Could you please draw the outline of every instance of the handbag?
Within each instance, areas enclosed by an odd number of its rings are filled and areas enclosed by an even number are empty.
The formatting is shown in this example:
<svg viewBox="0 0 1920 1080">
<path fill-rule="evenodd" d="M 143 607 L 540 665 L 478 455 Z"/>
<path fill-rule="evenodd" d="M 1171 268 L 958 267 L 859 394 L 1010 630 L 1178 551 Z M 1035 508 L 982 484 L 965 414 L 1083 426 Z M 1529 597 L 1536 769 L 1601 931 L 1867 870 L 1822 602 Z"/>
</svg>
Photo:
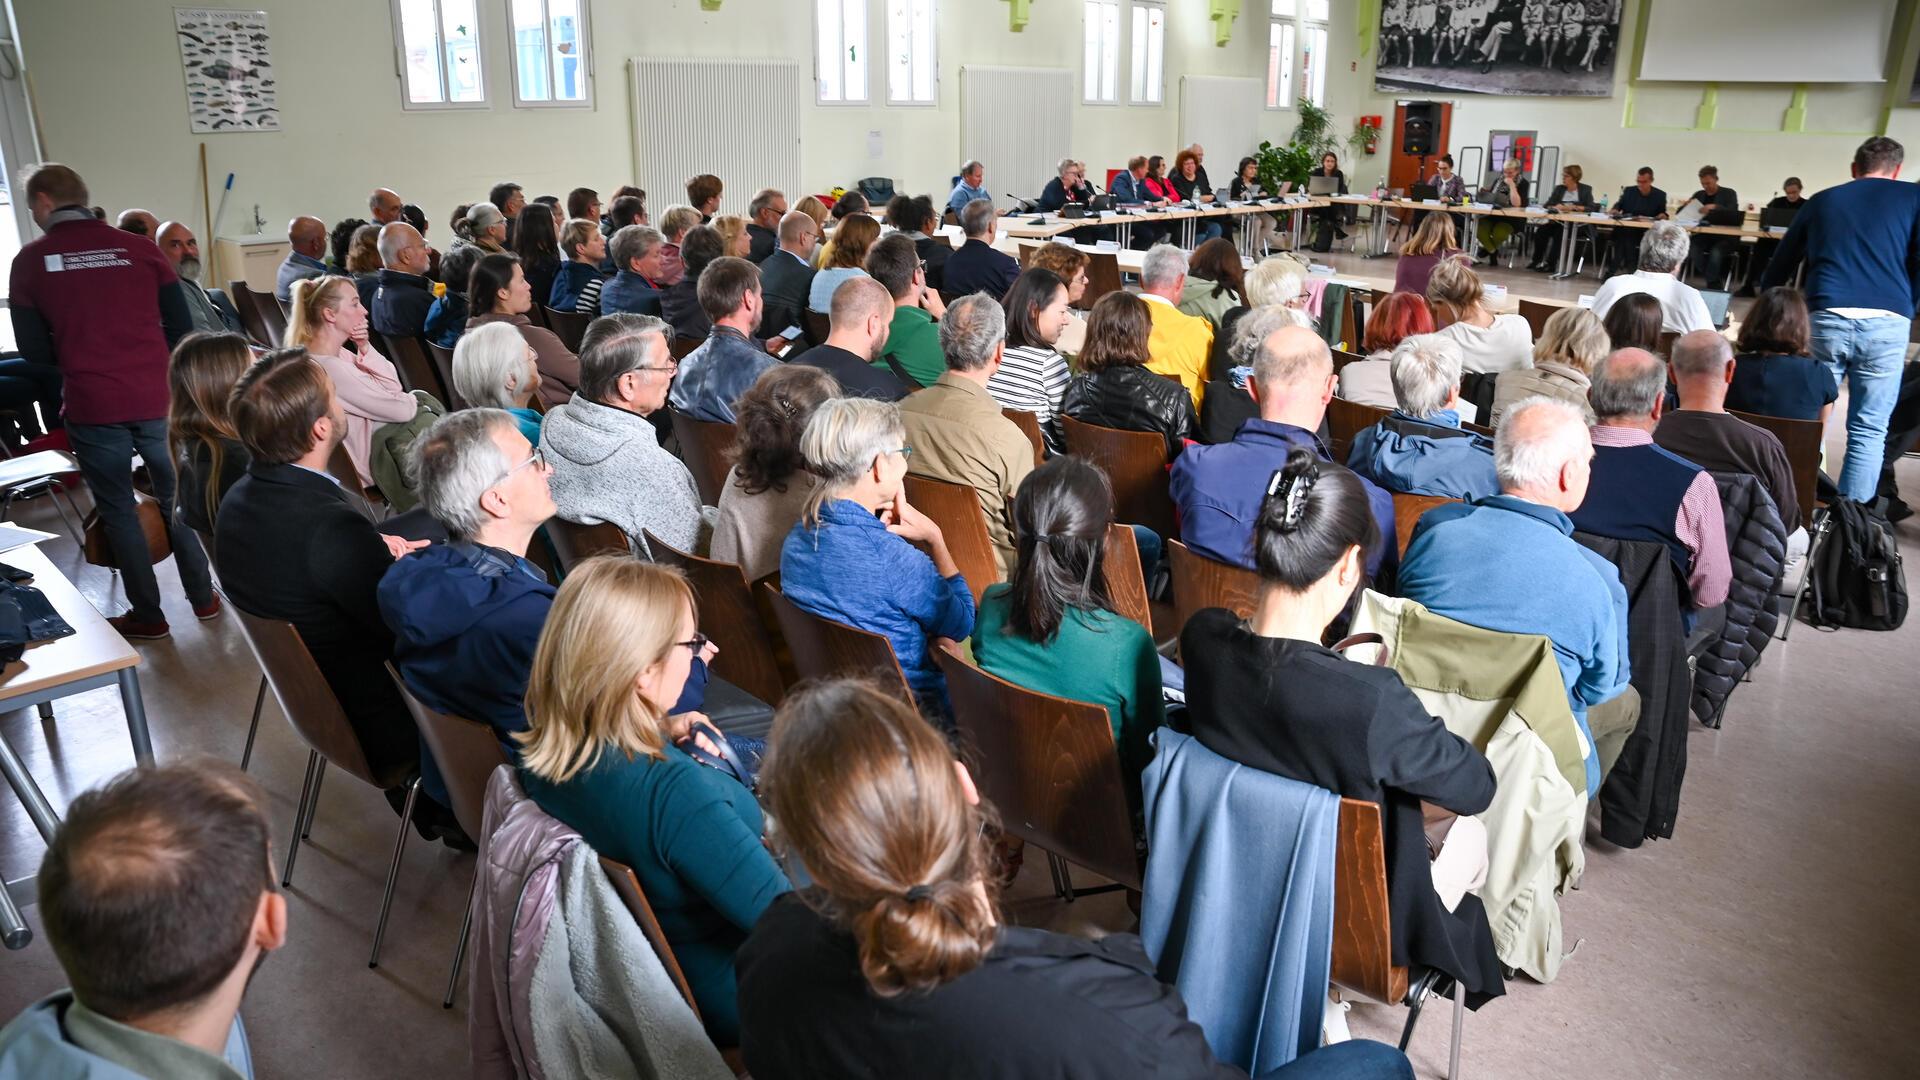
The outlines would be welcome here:
<svg viewBox="0 0 1920 1080">
<path fill-rule="evenodd" d="M 171 539 L 164 512 L 156 499 L 136 488 L 133 492 L 136 518 L 140 525 L 149 552 L 150 562 L 156 564 L 172 556 Z M 101 517 L 96 509 L 90 513 L 84 525 L 83 553 L 87 563 L 112 569 L 121 569 L 111 549 Z"/>
<path fill-rule="evenodd" d="M 1458 814 L 1422 799 L 1421 804 L 1424 834 L 1430 862 L 1437 858 Z M 1346 649 L 1363 645 L 1380 645 L 1377 656 L 1370 662 L 1375 666 L 1389 667 L 1390 652 L 1385 646 L 1384 638 L 1378 633 L 1369 632 L 1348 636 L 1331 646 L 1332 651 L 1345 655 Z"/>
</svg>

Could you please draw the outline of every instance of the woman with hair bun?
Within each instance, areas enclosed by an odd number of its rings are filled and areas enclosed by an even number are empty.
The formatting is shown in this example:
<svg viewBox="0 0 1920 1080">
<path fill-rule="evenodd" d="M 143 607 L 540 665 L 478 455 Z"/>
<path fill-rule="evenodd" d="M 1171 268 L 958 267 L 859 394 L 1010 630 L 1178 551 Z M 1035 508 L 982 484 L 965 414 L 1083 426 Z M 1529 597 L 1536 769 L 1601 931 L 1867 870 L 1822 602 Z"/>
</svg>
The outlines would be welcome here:
<svg viewBox="0 0 1920 1080">
<path fill-rule="evenodd" d="M 743 1062 L 758 1080 L 828 1077 L 989 1076 L 1006 1080 L 1076 1077 L 1141 1077 L 1224 1080 L 1245 1075 L 1213 1058 L 1203 1031 L 1189 1019 L 1178 989 L 1159 981 L 1135 934 L 1113 934 L 1097 942 L 1003 923 L 997 904 L 985 814 L 973 782 L 944 739 L 902 703 L 861 680 L 836 680 L 797 690 L 782 703 L 760 780 L 789 867 L 804 867 L 811 886 L 773 901 L 736 956 Z M 1411 1078 L 1405 1056 L 1382 1043 L 1354 1040 L 1315 1052 L 1267 1076 L 1286 1080 Z"/>
<path fill-rule="evenodd" d="M 1486 879 L 1486 832 L 1474 815 L 1488 808 L 1495 792 L 1494 771 L 1485 756 L 1431 715 L 1391 668 L 1356 662 L 1322 644 L 1329 627 L 1364 583 L 1364 553 L 1377 540 L 1378 528 L 1359 476 L 1298 447 L 1270 480 L 1256 526 L 1253 554 L 1262 586 L 1256 609 L 1247 621 L 1217 607 L 1194 614 L 1180 635 L 1192 734 L 1212 751 L 1246 766 L 1382 804 L 1393 953 L 1415 965 L 1437 968 L 1465 986 L 1470 1006 L 1504 992 L 1501 973 L 1484 907 L 1468 892 Z M 1432 860 L 1423 826 L 1422 801 L 1458 815 Z"/>
</svg>

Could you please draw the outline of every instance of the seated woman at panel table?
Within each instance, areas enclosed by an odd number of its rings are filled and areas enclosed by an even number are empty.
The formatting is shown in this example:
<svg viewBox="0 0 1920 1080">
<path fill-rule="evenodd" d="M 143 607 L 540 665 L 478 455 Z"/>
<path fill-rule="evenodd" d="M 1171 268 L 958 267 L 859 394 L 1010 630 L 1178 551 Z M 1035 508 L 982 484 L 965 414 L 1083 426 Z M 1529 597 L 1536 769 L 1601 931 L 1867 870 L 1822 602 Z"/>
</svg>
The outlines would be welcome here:
<svg viewBox="0 0 1920 1080">
<path fill-rule="evenodd" d="M 1181 151 L 1175 157 L 1174 172 L 1169 182 L 1173 190 L 1175 199 L 1191 203 L 1195 209 L 1203 209 L 1212 205 L 1216 200 L 1212 192 L 1203 189 L 1198 179 L 1199 159 L 1190 148 Z M 1196 244 L 1224 235 L 1223 221 L 1214 219 L 1199 219 L 1196 224 Z"/>
<path fill-rule="evenodd" d="M 1332 206 L 1307 211 L 1313 233 L 1311 248 L 1318 252 L 1330 251 L 1335 238 L 1344 239 L 1348 235 L 1343 225 L 1352 221 L 1356 211 L 1353 206 Z M 1329 150 L 1322 156 L 1320 165 L 1310 172 L 1310 178 L 1333 178 L 1337 185 L 1335 194 L 1343 196 L 1349 193 L 1348 182 L 1339 167 L 1337 155 Z"/>
<path fill-rule="evenodd" d="M 1531 326 L 1518 314 L 1496 315 L 1487 307 L 1481 279 L 1472 269 L 1455 260 L 1437 265 L 1431 276 L 1426 294 L 1439 334 L 1451 337 L 1461 345 L 1465 373 L 1493 373 L 1532 366 L 1532 343 Z"/>
<path fill-rule="evenodd" d="M 1446 214 L 1428 214 L 1417 226 L 1411 239 L 1402 246 L 1396 263 L 1394 291 L 1424 295 L 1434 267 L 1443 261 L 1459 260 L 1465 257 L 1459 247 L 1453 217 Z"/>
<path fill-rule="evenodd" d="M 1254 542 L 1261 591 L 1256 610 L 1246 621 L 1218 607 L 1194 614 L 1181 634 L 1192 733 L 1204 746 L 1236 762 L 1382 805 L 1394 956 L 1447 972 L 1473 995 L 1498 996 L 1504 988 L 1485 909 L 1469 891 L 1486 879 L 1486 831 L 1474 815 L 1490 806 L 1496 781 L 1488 759 L 1432 716 L 1392 669 L 1353 661 L 1321 645 L 1324 633 L 1364 582 L 1363 553 L 1377 541 L 1377 528 L 1360 478 L 1297 447 L 1272 479 L 1260 509 Z M 1422 818 L 1422 800 L 1458 814 L 1437 855 L 1430 859 Z"/>
<path fill-rule="evenodd" d="M 1167 178 L 1166 169 L 1166 158 L 1161 155 L 1151 155 L 1147 161 L 1146 174 L 1142 181 L 1148 193 L 1156 198 L 1172 202 L 1181 199 Z"/>
<path fill-rule="evenodd" d="M 1489 187 L 1479 192 L 1480 200 L 1502 210 L 1516 209 L 1523 210 L 1528 206 L 1529 182 L 1521 173 L 1521 162 L 1517 156 L 1510 156 L 1504 163 L 1501 176 Z M 1495 262 L 1498 251 L 1526 223 L 1524 218 L 1482 215 L 1477 226 L 1477 235 L 1482 251 L 1484 264 L 1491 265 Z"/>
<path fill-rule="evenodd" d="M 1163 437 L 1168 461 L 1178 458 L 1188 438 L 1197 439 L 1200 431 L 1191 396 L 1179 382 L 1147 370 L 1152 322 L 1145 302 L 1125 291 L 1108 294 L 1096 303 L 1089 320 L 1085 346 L 1077 361 L 1080 372 L 1070 380 L 1062 401 L 1061 413 L 1076 420 L 1101 427 L 1154 433 Z"/>
<path fill-rule="evenodd" d="M 1549 210 L 1557 213 L 1570 212 L 1594 212 L 1600 209 L 1599 203 L 1595 200 L 1591 186 L 1582 182 L 1583 171 L 1580 165 L 1572 164 L 1563 169 L 1561 182 L 1552 189 L 1544 205 Z M 1547 272 L 1558 268 L 1563 229 L 1559 226 L 1551 223 L 1538 229 L 1534 244 L 1534 255 L 1527 269 L 1539 272 Z"/>
<path fill-rule="evenodd" d="M 1596 420 L 1588 398 L 1591 372 L 1613 347 L 1604 325 L 1586 308 L 1568 307 L 1557 310 L 1549 317 L 1533 350 L 1534 365 L 1530 368 L 1508 370 L 1497 375 L 1493 405 L 1487 426 L 1498 427 L 1506 409 L 1531 396 L 1557 397 L 1580 410 L 1590 426 Z"/>
<path fill-rule="evenodd" d="M 1252 251 L 1257 255 L 1279 246 L 1281 215 L 1277 213 L 1248 214 L 1241 219 L 1251 231 L 1250 242 Z M 1241 159 L 1229 187 L 1230 200 L 1241 202 L 1270 196 L 1276 193 L 1264 191 L 1258 179 L 1258 162 L 1254 157 L 1248 156 Z"/>
<path fill-rule="evenodd" d="M 1827 421 L 1838 394 L 1838 386 L 1830 368 L 1811 357 L 1809 313 L 1802 294 L 1797 289 L 1781 286 L 1765 290 L 1747 312 L 1738 338 L 1735 371 L 1724 402 L 1727 409 L 1783 418 Z"/>
<path fill-rule="evenodd" d="M 1349 362 L 1340 368 L 1336 395 L 1344 400 L 1389 409 L 1397 407 L 1391 376 L 1391 354 L 1400 342 L 1411 335 L 1431 333 L 1435 329 L 1431 312 L 1423 296 L 1410 292 L 1394 291 L 1376 303 L 1365 322 L 1362 346 L 1367 359 Z M 1461 419 L 1472 420 L 1464 411 Z M 1470 411 L 1472 403 L 1464 403 Z"/>
</svg>

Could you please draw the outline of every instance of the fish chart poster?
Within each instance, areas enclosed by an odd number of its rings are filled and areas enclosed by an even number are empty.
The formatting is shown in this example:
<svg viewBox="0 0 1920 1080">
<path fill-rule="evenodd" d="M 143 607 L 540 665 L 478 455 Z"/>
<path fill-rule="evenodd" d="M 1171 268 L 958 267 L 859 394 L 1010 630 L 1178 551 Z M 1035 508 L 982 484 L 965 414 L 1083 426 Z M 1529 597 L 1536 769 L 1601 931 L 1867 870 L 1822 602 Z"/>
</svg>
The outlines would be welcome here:
<svg viewBox="0 0 1920 1080">
<path fill-rule="evenodd" d="M 269 49 L 268 15 L 266 11 L 175 7 L 176 31 L 182 58 L 192 133 L 263 131 L 281 130 L 276 88 L 277 80 Z"/>
</svg>

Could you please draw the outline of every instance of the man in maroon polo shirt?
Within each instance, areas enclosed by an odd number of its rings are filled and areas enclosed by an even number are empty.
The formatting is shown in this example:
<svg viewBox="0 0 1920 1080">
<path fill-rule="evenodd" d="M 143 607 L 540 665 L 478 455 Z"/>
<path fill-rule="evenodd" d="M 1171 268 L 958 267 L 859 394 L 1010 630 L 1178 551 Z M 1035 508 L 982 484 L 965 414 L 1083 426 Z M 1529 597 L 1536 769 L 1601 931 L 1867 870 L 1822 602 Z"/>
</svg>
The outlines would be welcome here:
<svg viewBox="0 0 1920 1080">
<path fill-rule="evenodd" d="M 182 582 L 197 618 L 211 619 L 220 613 L 204 554 L 190 530 L 171 520 L 176 475 L 166 443 L 169 349 L 192 328 L 190 312 L 175 271 L 151 240 L 134 237 L 92 217 L 86 184 L 72 168 L 48 162 L 32 170 L 24 189 L 33 220 L 46 234 L 22 247 L 12 263 L 9 305 L 19 349 L 30 362 L 57 364 L 64 377 L 66 430 L 101 519 L 111 551 L 125 579 L 131 611 L 107 620 L 127 638 L 156 639 L 170 635 L 146 541 L 135 509 L 131 461 L 136 452 L 143 458 L 155 497 L 169 518 L 172 546 Z"/>
</svg>

